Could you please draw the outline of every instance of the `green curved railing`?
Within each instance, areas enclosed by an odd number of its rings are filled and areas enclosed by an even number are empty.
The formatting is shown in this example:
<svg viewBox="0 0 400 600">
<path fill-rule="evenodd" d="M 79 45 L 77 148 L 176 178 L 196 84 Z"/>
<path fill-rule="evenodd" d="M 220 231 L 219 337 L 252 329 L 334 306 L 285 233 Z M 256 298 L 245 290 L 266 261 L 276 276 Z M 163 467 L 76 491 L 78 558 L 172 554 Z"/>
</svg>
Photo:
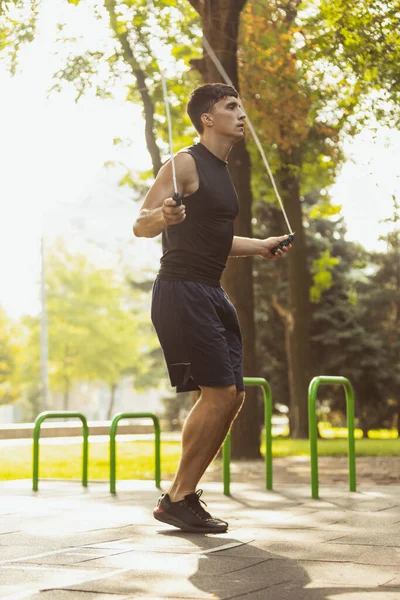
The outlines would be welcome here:
<svg viewBox="0 0 400 600">
<path fill-rule="evenodd" d="M 109 435 L 110 439 L 109 444 L 110 470 L 110 493 L 116 494 L 116 436 L 118 424 L 121 419 L 151 418 L 153 420 L 155 435 L 155 484 L 157 488 L 161 488 L 161 444 L 160 423 L 158 417 L 152 413 L 117 413 L 113 418 L 110 427 Z"/>
<path fill-rule="evenodd" d="M 264 401 L 265 426 L 266 438 L 266 460 L 265 464 L 266 470 L 266 490 L 273 490 L 272 446 L 272 394 L 270 386 L 267 380 L 263 378 L 251 377 L 244 377 L 244 384 L 247 386 L 256 386 L 261 387 L 263 391 Z M 230 470 L 231 448 L 231 438 L 229 433 L 226 438 L 222 447 L 223 475 L 223 486 L 225 495 L 230 495 Z"/>
<path fill-rule="evenodd" d="M 348 454 L 349 476 L 349 487 L 350 491 L 356 491 L 356 475 L 355 452 L 354 423 L 354 393 L 350 381 L 346 378 L 338 376 L 320 376 L 313 378 L 309 386 L 308 399 L 308 408 L 311 468 L 311 481 L 312 499 L 319 499 L 318 465 L 317 432 L 316 399 L 319 386 L 328 384 L 337 385 L 341 385 L 345 388 L 348 437 Z"/>
<path fill-rule="evenodd" d="M 88 477 L 88 439 L 89 431 L 86 418 L 82 413 L 70 411 L 46 411 L 39 414 L 36 418 L 33 433 L 33 491 L 38 491 L 39 471 L 39 442 L 41 426 L 44 421 L 50 418 L 78 418 L 81 420 L 83 428 L 83 447 L 82 470 L 82 485 L 87 487 Z"/>
</svg>

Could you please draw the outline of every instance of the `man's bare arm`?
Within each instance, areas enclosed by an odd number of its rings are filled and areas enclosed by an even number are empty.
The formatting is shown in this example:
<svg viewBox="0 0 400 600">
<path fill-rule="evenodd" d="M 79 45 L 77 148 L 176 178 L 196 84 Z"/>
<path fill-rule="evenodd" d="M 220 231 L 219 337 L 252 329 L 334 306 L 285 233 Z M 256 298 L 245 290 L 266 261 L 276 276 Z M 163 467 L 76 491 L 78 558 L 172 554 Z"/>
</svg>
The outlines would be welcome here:
<svg viewBox="0 0 400 600">
<path fill-rule="evenodd" d="M 232 246 L 229 255 L 230 258 L 235 257 L 258 256 L 258 255 L 266 259 L 275 259 L 280 257 L 292 247 L 291 245 L 282 249 L 277 251 L 276 254 L 272 254 L 271 250 L 277 246 L 280 242 L 285 240 L 289 236 L 285 235 L 278 237 L 271 237 L 263 240 L 255 238 L 243 238 L 245 237 L 234 236 Z"/>
<path fill-rule="evenodd" d="M 133 227 L 133 233 L 138 237 L 155 237 L 161 233 L 167 226 L 180 224 L 185 218 L 185 205 L 177 206 L 171 197 L 173 193 L 172 168 L 171 160 L 160 169 L 160 170 L 154 182 L 146 196 L 136 221 Z M 183 196 L 188 193 L 195 183 L 194 179 L 198 177 L 194 160 L 189 154 L 181 152 L 177 154 L 175 158 L 175 163 L 177 186 L 179 191 Z"/>
</svg>

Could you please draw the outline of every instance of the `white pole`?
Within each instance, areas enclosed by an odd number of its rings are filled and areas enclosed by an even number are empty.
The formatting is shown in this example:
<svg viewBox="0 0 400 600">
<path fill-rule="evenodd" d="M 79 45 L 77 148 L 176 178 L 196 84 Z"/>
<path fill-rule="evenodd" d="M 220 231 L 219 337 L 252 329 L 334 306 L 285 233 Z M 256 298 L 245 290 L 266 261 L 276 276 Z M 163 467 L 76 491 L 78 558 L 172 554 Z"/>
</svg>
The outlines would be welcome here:
<svg viewBox="0 0 400 600">
<path fill-rule="evenodd" d="M 45 254 L 44 235 L 42 235 L 41 240 L 41 309 L 40 332 L 41 358 L 41 371 L 42 393 L 42 410 L 44 411 L 48 409 L 49 392 L 48 379 L 48 336 L 47 313 L 46 288 L 45 263 Z"/>
</svg>

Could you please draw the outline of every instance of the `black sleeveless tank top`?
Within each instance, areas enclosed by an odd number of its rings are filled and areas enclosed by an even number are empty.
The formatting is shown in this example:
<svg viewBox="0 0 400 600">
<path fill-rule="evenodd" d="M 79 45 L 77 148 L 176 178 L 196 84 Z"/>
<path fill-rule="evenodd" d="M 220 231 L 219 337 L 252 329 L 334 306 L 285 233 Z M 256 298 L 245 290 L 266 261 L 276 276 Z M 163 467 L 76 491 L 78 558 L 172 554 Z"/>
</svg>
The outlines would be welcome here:
<svg viewBox="0 0 400 600">
<path fill-rule="evenodd" d="M 162 234 L 162 254 L 160 270 L 156 279 L 194 281 L 218 286 L 232 245 L 234 233 L 234 221 L 239 211 L 238 198 L 225 161 L 221 160 L 200 143 L 181 150 L 191 155 L 195 159 L 199 178 L 199 187 L 197 191 L 183 199 L 186 209 L 186 219 L 180 224 L 167 227 Z"/>
</svg>

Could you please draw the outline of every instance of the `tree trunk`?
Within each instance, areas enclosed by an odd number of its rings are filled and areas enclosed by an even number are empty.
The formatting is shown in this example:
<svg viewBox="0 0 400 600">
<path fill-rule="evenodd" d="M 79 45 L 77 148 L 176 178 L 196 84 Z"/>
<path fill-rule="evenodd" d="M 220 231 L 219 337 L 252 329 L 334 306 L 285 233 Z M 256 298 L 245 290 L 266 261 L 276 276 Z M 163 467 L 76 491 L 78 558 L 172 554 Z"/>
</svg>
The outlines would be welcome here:
<svg viewBox="0 0 400 600">
<path fill-rule="evenodd" d="M 107 418 L 107 420 L 111 420 L 114 409 L 116 393 L 117 387 L 117 385 L 118 384 L 114 383 L 110 385 L 110 401 L 108 409 Z"/>
<path fill-rule="evenodd" d="M 229 2 L 223 0 L 203 1 L 188 0 L 201 15 L 203 32 L 222 64 L 233 84 L 238 91 L 238 73 L 237 54 L 240 13 L 245 3 L 244 0 Z M 249 258 L 229 259 L 223 278 L 223 284 L 237 310 L 242 329 L 244 353 L 243 364 L 245 376 L 260 376 L 256 363 L 253 280 L 253 259 Z M 248 388 L 246 401 L 232 429 L 232 458 L 260 458 L 260 438 L 262 425 L 261 418 L 262 411 L 257 399 L 257 389 Z M 229 167 L 233 182 L 238 193 L 240 204 L 240 213 L 235 225 L 235 235 L 252 237 L 251 219 L 252 215 L 251 169 L 250 158 L 244 140 L 234 147 L 229 157 Z M 206 83 L 221 82 L 222 78 L 214 64 L 205 52 L 203 59 L 191 62 L 201 73 Z"/>
<path fill-rule="evenodd" d="M 295 438 L 308 438 L 308 387 L 311 375 L 310 352 L 310 307 L 309 300 L 310 278 L 307 267 L 307 252 L 302 217 L 302 211 L 298 178 L 293 167 L 300 164 L 300 157 L 291 157 L 281 154 L 281 165 L 278 175 L 282 197 L 289 221 L 296 235 L 293 250 L 288 256 L 289 309 L 291 318 L 284 320 L 285 325 L 289 375 L 290 405 L 289 419 L 291 436 Z"/>
</svg>

